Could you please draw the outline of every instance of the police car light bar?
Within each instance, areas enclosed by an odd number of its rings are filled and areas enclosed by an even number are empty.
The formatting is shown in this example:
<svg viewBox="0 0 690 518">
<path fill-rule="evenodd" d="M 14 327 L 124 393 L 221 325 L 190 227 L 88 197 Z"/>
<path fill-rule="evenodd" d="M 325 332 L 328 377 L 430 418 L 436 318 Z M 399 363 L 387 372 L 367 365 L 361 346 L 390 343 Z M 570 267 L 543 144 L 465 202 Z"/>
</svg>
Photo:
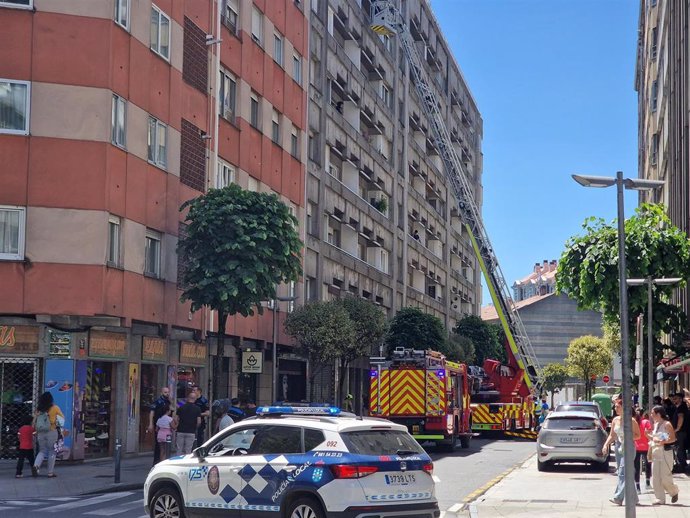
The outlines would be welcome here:
<svg viewBox="0 0 690 518">
<path fill-rule="evenodd" d="M 337 416 L 341 414 L 341 409 L 337 407 L 312 407 L 290 406 L 264 406 L 256 408 L 256 414 L 260 416 L 277 415 L 309 415 L 332 416 Z"/>
</svg>

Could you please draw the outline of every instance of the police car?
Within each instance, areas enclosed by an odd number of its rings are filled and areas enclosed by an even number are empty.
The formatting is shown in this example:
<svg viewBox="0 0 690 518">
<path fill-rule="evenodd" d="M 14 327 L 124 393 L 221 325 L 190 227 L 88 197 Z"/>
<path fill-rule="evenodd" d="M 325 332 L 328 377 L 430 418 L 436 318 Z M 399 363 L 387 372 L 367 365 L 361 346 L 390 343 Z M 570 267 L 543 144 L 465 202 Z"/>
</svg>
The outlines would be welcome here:
<svg viewBox="0 0 690 518">
<path fill-rule="evenodd" d="M 432 473 L 432 460 L 402 426 L 383 419 L 359 417 L 334 407 L 259 407 L 256 418 L 245 419 L 219 432 L 191 454 L 171 458 L 152 467 L 144 486 L 144 502 L 147 513 L 153 518 L 216 516 L 283 518 L 436 518 L 440 516 Z"/>
</svg>

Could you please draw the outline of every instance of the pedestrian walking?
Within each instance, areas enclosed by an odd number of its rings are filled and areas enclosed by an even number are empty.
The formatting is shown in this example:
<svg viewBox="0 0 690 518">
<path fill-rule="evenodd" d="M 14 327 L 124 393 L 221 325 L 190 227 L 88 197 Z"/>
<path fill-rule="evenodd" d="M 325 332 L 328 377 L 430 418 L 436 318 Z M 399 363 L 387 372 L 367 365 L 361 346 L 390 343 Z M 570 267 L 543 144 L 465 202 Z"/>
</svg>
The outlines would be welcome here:
<svg viewBox="0 0 690 518">
<path fill-rule="evenodd" d="M 209 400 L 202 395 L 202 391 L 199 385 L 193 385 L 192 388 L 196 393 L 196 399 L 195 404 L 201 409 L 201 423 L 197 429 L 196 434 L 196 447 L 200 446 L 204 441 L 204 434 L 206 427 L 206 419 L 210 414 Z"/>
<path fill-rule="evenodd" d="M 690 424 L 690 412 L 687 405 L 684 400 L 683 392 L 678 392 L 672 395 L 672 401 L 675 407 L 675 412 L 670 421 L 674 428 L 676 439 L 675 443 L 676 461 L 673 472 L 684 473 L 687 468 L 686 439 L 686 433 Z"/>
<path fill-rule="evenodd" d="M 655 497 L 653 505 L 664 505 L 666 492 L 670 495 L 672 504 L 678 501 L 679 490 L 673 480 L 672 470 L 673 466 L 673 447 L 677 439 L 674 428 L 670 422 L 663 406 L 659 405 L 653 408 L 651 416 L 654 423 L 653 431 L 649 436 L 652 461 L 652 485 Z"/>
<path fill-rule="evenodd" d="M 52 478 L 56 477 L 54 470 L 56 455 L 55 445 L 58 439 L 57 424 L 57 417 L 61 416 L 64 420 L 64 416 L 60 408 L 54 402 L 51 392 L 45 392 L 39 396 L 36 415 L 34 422 L 34 426 L 37 435 L 38 451 L 34 464 L 36 474 L 38 474 L 44 458 L 47 458 L 48 477 Z"/>
<path fill-rule="evenodd" d="M 172 442 L 172 435 L 175 426 L 175 422 L 172 416 L 173 411 L 170 407 L 167 412 L 156 421 L 156 426 L 157 432 L 156 441 L 159 447 L 160 453 L 160 462 L 170 457 L 170 450 Z"/>
<path fill-rule="evenodd" d="M 648 435 L 652 430 L 652 426 L 647 413 L 641 409 L 636 410 L 636 417 L 640 430 L 640 438 L 635 441 L 636 450 L 635 465 L 635 481 L 638 494 L 641 494 L 640 479 L 640 473 L 644 467 L 646 481 L 645 490 L 651 489 L 651 484 L 652 464 L 651 459 L 648 459 L 649 440 Z"/>
<path fill-rule="evenodd" d="M 153 436 L 154 440 L 154 449 L 153 464 L 155 465 L 161 460 L 160 455 L 160 446 L 157 440 L 157 432 L 155 428 L 155 423 L 171 408 L 170 393 L 169 387 L 165 386 L 161 388 L 160 395 L 150 406 L 149 419 L 149 423 L 146 432 L 148 434 L 152 434 L 156 432 Z"/>
<path fill-rule="evenodd" d="M 613 496 L 610 501 L 619 506 L 623 504 L 625 495 L 625 471 L 624 442 L 623 419 L 631 419 L 633 434 L 633 440 L 637 441 L 640 437 L 640 430 L 637 422 L 631 414 L 631 408 L 626 408 L 622 400 L 616 398 L 614 410 L 617 416 L 614 417 L 609 435 L 602 449 L 603 454 L 608 455 L 610 446 L 613 444 L 620 460 L 617 474 L 618 478 L 618 482 Z M 636 505 L 638 501 L 636 495 Z"/>
<path fill-rule="evenodd" d="M 34 465 L 34 447 L 33 443 L 35 430 L 33 426 L 33 419 L 30 415 L 26 415 L 18 432 L 19 443 L 18 456 L 16 470 L 16 478 L 23 478 L 23 468 L 25 459 L 28 461 L 33 477 L 37 476 L 37 471 Z"/>
<path fill-rule="evenodd" d="M 177 453 L 180 455 L 191 453 L 196 437 L 196 433 L 201 421 L 201 410 L 196 404 L 196 391 L 191 391 L 185 404 L 177 410 L 174 425 L 177 431 L 176 438 Z"/>
</svg>

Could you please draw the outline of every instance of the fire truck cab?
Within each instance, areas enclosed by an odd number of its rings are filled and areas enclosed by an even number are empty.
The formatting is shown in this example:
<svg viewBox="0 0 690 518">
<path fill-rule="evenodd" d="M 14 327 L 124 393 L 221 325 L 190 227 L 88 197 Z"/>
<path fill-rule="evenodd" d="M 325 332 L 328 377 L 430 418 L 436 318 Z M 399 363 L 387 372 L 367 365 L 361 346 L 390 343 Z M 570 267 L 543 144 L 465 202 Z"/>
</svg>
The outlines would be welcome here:
<svg viewBox="0 0 690 518">
<path fill-rule="evenodd" d="M 420 442 L 431 441 L 450 450 L 454 449 L 458 440 L 463 448 L 469 447 L 471 436 L 470 382 L 466 364 L 448 361 L 444 355 L 436 351 L 396 348 L 390 358 L 372 364 L 370 371 L 370 415 L 385 418 L 397 423 L 404 424 L 412 435 Z"/>
</svg>

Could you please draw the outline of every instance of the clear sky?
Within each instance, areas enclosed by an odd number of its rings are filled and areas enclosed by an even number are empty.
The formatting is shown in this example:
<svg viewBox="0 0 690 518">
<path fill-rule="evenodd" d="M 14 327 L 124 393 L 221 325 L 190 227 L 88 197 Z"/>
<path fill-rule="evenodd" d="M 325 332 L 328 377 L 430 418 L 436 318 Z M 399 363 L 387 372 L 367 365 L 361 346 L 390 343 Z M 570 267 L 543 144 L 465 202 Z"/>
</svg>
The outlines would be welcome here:
<svg viewBox="0 0 690 518">
<path fill-rule="evenodd" d="M 530 273 L 535 262 L 559 258 L 568 237 L 581 233 L 581 224 L 587 216 L 598 216 L 612 221 L 616 215 L 616 194 L 614 189 L 584 189 L 571 179 L 572 172 L 613 177 L 618 169 L 628 176 L 637 178 L 637 95 L 634 89 L 635 65 L 639 0 L 431 0 L 433 10 L 479 108 L 484 124 L 483 155 L 484 221 L 508 285 Z M 626 196 L 626 215 L 630 215 L 637 204 L 637 195 L 631 191 Z M 484 288 L 483 305 L 490 301 Z"/>
</svg>

